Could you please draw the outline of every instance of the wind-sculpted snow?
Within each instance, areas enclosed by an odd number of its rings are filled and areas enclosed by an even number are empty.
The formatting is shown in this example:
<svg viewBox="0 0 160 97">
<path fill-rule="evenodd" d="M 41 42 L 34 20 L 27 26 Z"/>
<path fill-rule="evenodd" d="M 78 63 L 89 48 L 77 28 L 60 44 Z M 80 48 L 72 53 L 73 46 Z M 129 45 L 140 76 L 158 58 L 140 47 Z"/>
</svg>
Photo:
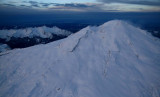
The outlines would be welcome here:
<svg viewBox="0 0 160 97">
<path fill-rule="evenodd" d="M 72 35 L 64 39 L 43 45 L 39 45 L 23 49 L 12 50 L 6 53 L 0 54 L 0 97 L 159 97 L 160 91 L 160 65 L 159 61 L 160 57 L 160 41 L 146 32 L 127 23 L 119 20 L 113 20 L 102 25 L 98 27 L 87 27 Z"/>
</svg>

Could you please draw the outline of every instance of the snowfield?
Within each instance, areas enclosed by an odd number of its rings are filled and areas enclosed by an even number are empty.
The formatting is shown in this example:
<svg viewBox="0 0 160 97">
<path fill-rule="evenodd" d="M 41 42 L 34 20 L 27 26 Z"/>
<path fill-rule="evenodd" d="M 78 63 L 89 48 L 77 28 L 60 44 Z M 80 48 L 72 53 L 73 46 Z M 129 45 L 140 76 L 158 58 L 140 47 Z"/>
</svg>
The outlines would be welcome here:
<svg viewBox="0 0 160 97">
<path fill-rule="evenodd" d="M 21 49 L 17 49 L 6 52 L 0 53 L 0 97 L 160 97 L 160 40 L 152 36 L 146 32 L 127 23 L 123 21 L 118 20 L 114 20 L 106 23 L 98 27 L 87 27 L 72 35 L 64 39 L 43 45 L 39 45 L 27 48 Z"/>
</svg>

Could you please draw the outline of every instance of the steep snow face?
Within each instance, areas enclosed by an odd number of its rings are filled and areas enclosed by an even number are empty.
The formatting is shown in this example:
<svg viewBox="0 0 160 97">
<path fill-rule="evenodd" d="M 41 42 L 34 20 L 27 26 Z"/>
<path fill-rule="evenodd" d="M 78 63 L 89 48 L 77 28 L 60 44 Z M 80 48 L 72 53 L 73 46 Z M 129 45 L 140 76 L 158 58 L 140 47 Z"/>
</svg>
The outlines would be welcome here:
<svg viewBox="0 0 160 97">
<path fill-rule="evenodd" d="M 39 45 L 23 49 L 19 49 L 4 53 L 0 55 L 0 96 L 3 97 L 159 97 L 160 91 L 160 65 L 159 61 L 160 57 L 160 42 L 158 38 L 153 37 L 146 32 L 127 23 L 119 20 L 115 20 L 106 23 L 98 27 L 87 27 L 76 33 L 71 35 L 67 38 L 44 45 Z"/>
<path fill-rule="evenodd" d="M 60 28 L 54 27 L 50 28 L 45 26 L 41 27 L 29 28 L 24 29 L 12 30 L 14 29 L 8 30 L 0 30 L 0 38 L 3 39 L 7 40 L 9 41 L 11 37 L 20 38 L 28 37 L 30 38 L 35 37 L 48 38 L 52 38 L 52 34 L 58 35 L 67 36 L 71 34 L 71 32 L 59 29 Z"/>
</svg>

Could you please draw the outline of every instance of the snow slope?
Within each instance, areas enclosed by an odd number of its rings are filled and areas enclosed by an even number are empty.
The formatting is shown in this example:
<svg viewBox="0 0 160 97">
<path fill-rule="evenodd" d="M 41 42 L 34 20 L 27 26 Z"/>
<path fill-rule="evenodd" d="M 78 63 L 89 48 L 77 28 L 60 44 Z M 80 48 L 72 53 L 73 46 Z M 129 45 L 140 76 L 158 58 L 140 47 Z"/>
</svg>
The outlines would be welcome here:
<svg viewBox="0 0 160 97">
<path fill-rule="evenodd" d="M 159 63 L 160 55 L 160 41 L 146 32 L 127 23 L 119 20 L 114 20 L 106 23 L 98 27 L 87 27 L 72 35 L 64 39 L 57 41 L 44 45 L 39 45 L 27 48 L 13 50 L 9 52 L 3 53 L 0 54 L 0 97 L 160 97 L 160 61 Z"/>
</svg>

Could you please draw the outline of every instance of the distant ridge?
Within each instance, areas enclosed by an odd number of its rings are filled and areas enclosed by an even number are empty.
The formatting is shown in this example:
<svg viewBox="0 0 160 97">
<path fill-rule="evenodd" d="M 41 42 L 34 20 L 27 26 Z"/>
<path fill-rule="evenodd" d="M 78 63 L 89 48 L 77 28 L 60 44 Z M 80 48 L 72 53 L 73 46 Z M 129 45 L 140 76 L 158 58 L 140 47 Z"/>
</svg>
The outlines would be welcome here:
<svg viewBox="0 0 160 97">
<path fill-rule="evenodd" d="M 16 29 L 4 30 L 0 30 L 0 43 L 9 45 L 12 49 L 15 48 L 23 48 L 31 46 L 42 43 L 46 43 L 55 41 L 56 40 L 64 38 L 71 34 L 71 32 L 57 28 L 58 27 L 53 27 L 51 28 L 44 26 L 40 27 L 29 28 L 21 29 Z"/>
</svg>

